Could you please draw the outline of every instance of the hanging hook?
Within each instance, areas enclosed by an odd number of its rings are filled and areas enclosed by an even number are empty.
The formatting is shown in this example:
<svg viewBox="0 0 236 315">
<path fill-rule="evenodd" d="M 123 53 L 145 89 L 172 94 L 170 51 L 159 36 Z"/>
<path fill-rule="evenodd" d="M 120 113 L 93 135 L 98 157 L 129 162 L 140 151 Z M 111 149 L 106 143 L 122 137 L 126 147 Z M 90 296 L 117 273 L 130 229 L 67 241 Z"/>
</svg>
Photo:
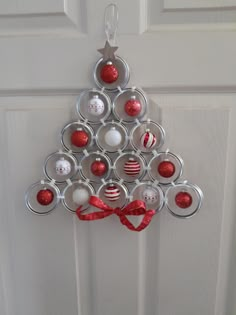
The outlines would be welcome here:
<svg viewBox="0 0 236 315">
<path fill-rule="evenodd" d="M 112 40 L 114 45 L 116 38 L 116 34 L 118 26 L 119 15 L 118 14 L 118 9 L 116 5 L 111 3 L 111 4 L 108 5 L 105 10 L 104 22 L 105 26 L 105 32 L 107 40 L 110 44 Z"/>
</svg>

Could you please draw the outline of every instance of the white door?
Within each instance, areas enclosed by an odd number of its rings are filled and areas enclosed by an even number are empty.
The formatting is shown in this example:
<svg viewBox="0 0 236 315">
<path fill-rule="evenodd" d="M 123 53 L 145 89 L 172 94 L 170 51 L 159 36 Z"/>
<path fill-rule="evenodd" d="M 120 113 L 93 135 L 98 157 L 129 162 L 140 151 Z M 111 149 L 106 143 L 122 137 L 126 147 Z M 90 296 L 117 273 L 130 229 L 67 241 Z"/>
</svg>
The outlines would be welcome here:
<svg viewBox="0 0 236 315">
<path fill-rule="evenodd" d="M 110 1 L 80 0 L 1 0 L 0 5 L 0 75 L 1 201 L 0 224 L 0 315 L 9 315 L 225 315 L 233 315 L 236 311 L 235 237 L 236 145 L 235 140 L 236 124 L 236 60 L 235 24 L 236 18 L 236 1 L 194 0 L 117 0 L 120 18 L 117 42 L 119 46 L 118 54 L 126 60 L 131 68 L 131 78 L 129 86 L 142 86 L 150 98 L 151 114 L 167 131 L 166 147 L 181 155 L 185 162 L 184 177 L 201 187 L 205 196 L 203 207 L 197 215 L 188 220 L 177 220 L 165 209 L 155 217 L 148 229 L 140 233 L 131 232 L 123 227 L 115 216 L 96 222 L 91 223 L 80 221 L 61 206 L 47 216 L 36 216 L 27 210 L 24 201 L 25 191 L 30 184 L 44 177 L 42 167 L 45 157 L 60 148 L 60 131 L 65 124 L 74 118 L 74 107 L 76 98 L 81 91 L 94 86 L 92 75 L 93 66 L 100 56 L 96 50 L 104 45 L 105 38 L 103 26 L 105 8 Z"/>
</svg>

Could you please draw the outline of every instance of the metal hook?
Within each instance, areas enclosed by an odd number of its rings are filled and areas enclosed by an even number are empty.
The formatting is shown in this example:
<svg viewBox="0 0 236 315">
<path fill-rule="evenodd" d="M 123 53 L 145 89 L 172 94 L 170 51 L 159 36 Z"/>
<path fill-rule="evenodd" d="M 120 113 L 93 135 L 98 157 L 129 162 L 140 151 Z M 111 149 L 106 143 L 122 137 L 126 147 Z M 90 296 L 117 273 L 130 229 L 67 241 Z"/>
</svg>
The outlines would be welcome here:
<svg viewBox="0 0 236 315">
<path fill-rule="evenodd" d="M 118 13 L 118 9 L 116 5 L 111 3 L 106 7 L 105 12 L 104 20 L 105 26 L 105 32 L 107 39 L 107 40 L 110 44 L 112 40 L 114 45 L 115 42 L 117 29 L 118 27 L 118 22 L 119 18 Z"/>
</svg>

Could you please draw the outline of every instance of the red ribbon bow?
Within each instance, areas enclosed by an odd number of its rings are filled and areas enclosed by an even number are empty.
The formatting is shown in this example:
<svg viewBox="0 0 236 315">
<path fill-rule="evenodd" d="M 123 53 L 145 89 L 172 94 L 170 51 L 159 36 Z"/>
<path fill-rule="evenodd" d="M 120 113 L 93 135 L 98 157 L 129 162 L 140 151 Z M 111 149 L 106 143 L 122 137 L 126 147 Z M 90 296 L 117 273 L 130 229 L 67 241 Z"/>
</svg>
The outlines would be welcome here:
<svg viewBox="0 0 236 315">
<path fill-rule="evenodd" d="M 119 218 L 122 224 L 126 226 L 129 229 L 133 231 L 141 231 L 147 227 L 151 221 L 156 212 L 155 210 L 147 210 L 144 202 L 140 200 L 136 200 L 130 203 L 125 207 L 123 209 L 119 208 L 112 208 L 106 204 L 99 198 L 95 196 L 90 196 L 89 204 L 104 211 L 96 211 L 92 213 L 82 214 L 82 207 L 79 207 L 76 211 L 77 216 L 81 220 L 85 220 L 89 221 L 102 219 L 111 215 L 116 214 Z M 134 216 L 144 215 L 142 220 L 138 226 L 136 227 L 131 223 L 127 217 L 127 215 L 136 215 Z"/>
</svg>

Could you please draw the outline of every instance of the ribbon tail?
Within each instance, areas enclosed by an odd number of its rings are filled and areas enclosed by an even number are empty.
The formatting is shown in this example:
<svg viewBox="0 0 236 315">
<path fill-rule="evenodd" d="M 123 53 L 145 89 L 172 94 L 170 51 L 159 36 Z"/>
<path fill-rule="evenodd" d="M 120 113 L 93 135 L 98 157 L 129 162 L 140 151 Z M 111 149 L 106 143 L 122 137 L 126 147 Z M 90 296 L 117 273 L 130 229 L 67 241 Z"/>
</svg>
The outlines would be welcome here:
<svg viewBox="0 0 236 315">
<path fill-rule="evenodd" d="M 129 229 L 133 231 L 139 232 L 143 230 L 149 225 L 152 220 L 153 216 L 157 213 L 153 210 L 148 210 L 144 216 L 142 220 L 138 226 L 136 227 L 133 225 L 125 215 L 120 215 L 120 219 L 121 223 L 127 227 Z"/>
</svg>

